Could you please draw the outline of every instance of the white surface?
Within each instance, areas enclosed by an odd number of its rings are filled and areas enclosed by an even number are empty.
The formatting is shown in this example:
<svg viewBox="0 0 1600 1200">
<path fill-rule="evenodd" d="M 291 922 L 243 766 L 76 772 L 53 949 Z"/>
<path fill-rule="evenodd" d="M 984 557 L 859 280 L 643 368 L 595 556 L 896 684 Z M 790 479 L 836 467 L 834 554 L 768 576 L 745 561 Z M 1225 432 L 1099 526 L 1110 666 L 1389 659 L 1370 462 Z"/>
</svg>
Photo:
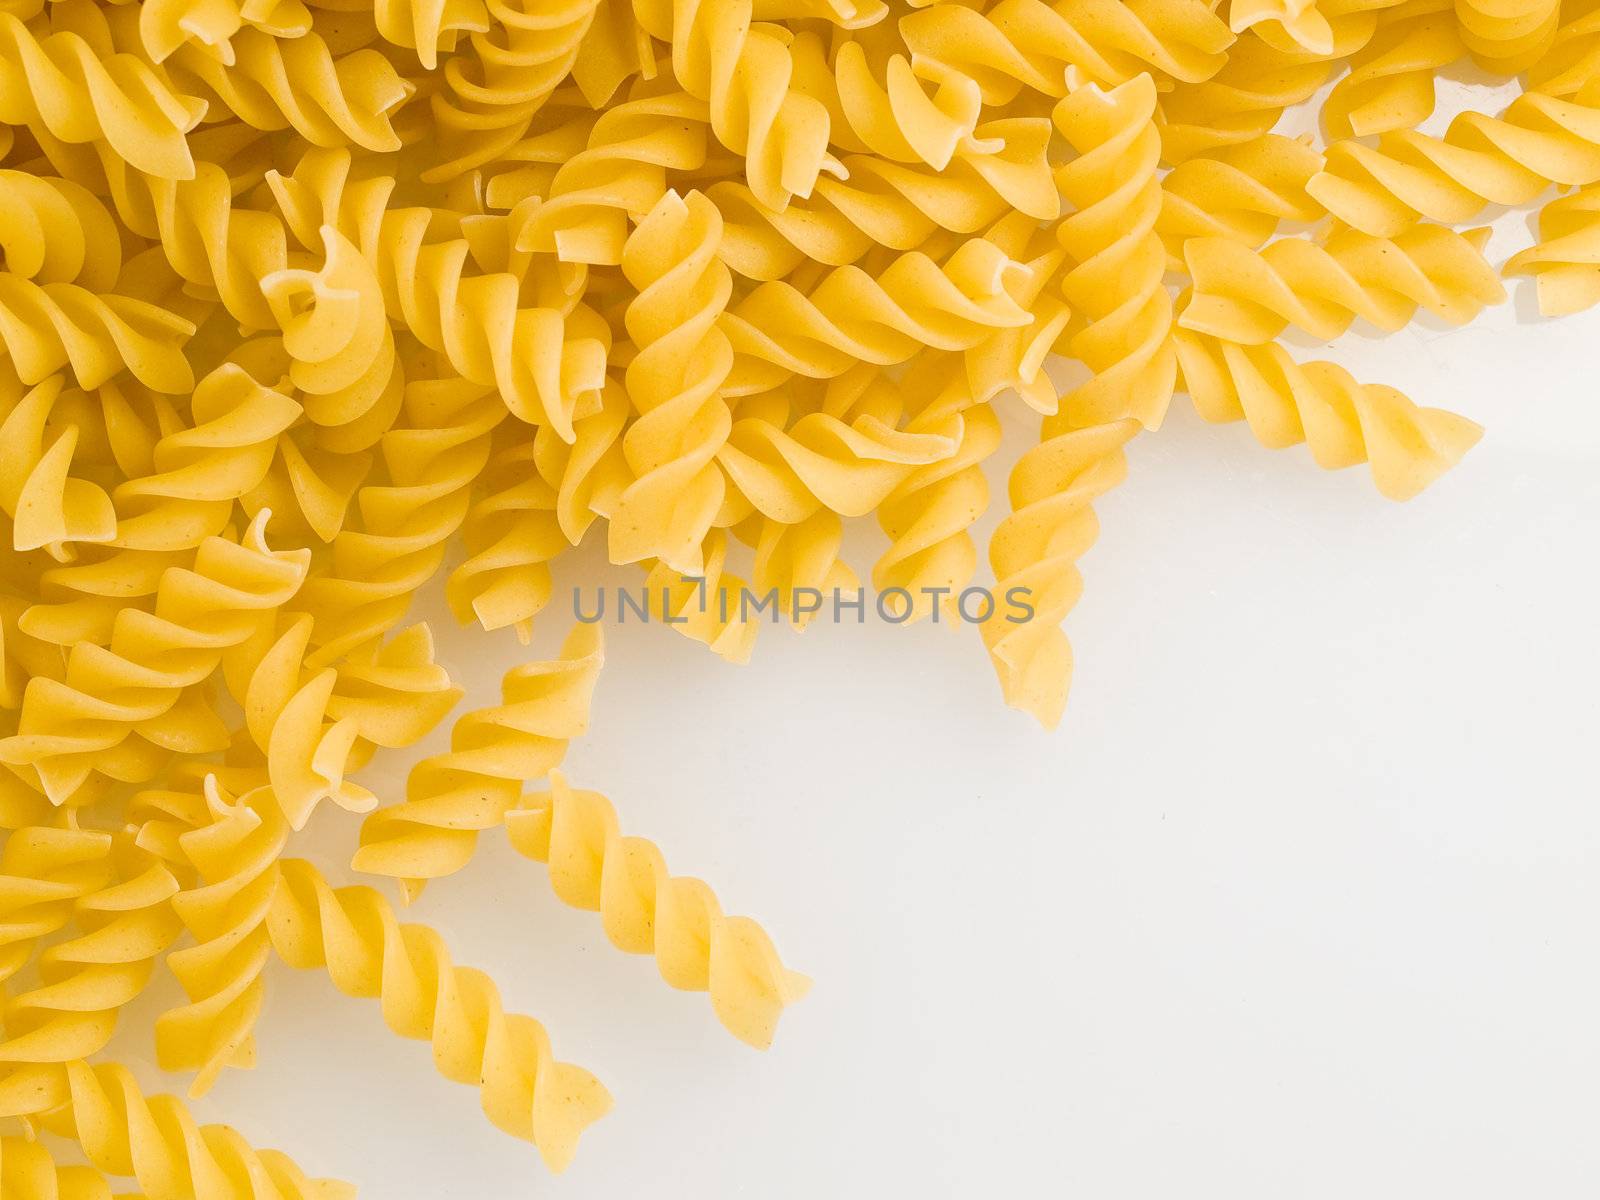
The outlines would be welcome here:
<svg viewBox="0 0 1600 1200">
<path fill-rule="evenodd" d="M 817 980 L 763 1056 L 724 1034 L 702 996 L 669 991 L 652 965 L 609 948 L 594 917 L 557 904 L 542 873 L 491 837 L 473 870 L 432 887 L 413 914 L 443 930 L 461 962 L 491 969 L 509 1005 L 545 1020 L 560 1055 L 597 1071 L 617 1100 L 559 1180 L 481 1117 L 475 1091 L 436 1078 L 425 1046 L 389 1036 L 375 1004 L 342 998 L 322 976 L 273 967 L 257 1071 L 231 1074 L 196 1108 L 379 1200 L 590 1198 L 1051 1195 L 1119 1198 L 1592 1197 L 1600 1190 L 1600 819 L 1596 780 L 1600 502 L 1600 315 L 1530 324 L 1526 294 L 1462 333 L 1425 326 L 1383 342 L 1351 337 L 1336 353 L 1361 374 L 1482 420 L 1489 434 L 1458 470 L 1409 506 L 1381 501 L 1362 472 L 1320 473 L 1303 450 L 1264 452 L 1242 426 L 1204 427 L 1179 399 L 1166 429 L 1133 444 L 1131 482 L 1099 505 L 1104 535 L 1084 563 L 1088 590 L 1069 622 L 1079 668 L 1067 720 L 1051 735 L 1001 706 L 977 638 L 928 627 L 835 626 L 765 632 L 752 666 L 734 669 L 664 628 L 613 627 L 591 735 L 570 753 L 569 775 L 614 797 L 628 829 L 658 840 L 674 870 L 708 878 L 729 908 L 763 920 L 788 961 Z M 464 708 L 492 701 L 500 671 L 557 643 L 565 615 L 554 605 L 533 649 L 454 627 L 431 598 L 443 658 L 471 689 Z M 300 847 L 343 879 L 356 821 L 325 810 Z M 169 994 L 146 997 L 119 1044 L 151 1085 L 175 1086 L 148 1065 L 148 1023 Z M 389 756 L 378 786 L 393 792 L 414 754 Z M 1527 237 L 1518 217 L 1496 241 L 1497 259 Z M 589 551 L 563 577 L 600 568 Z M 860 534 L 863 567 L 879 539 Z M 1029 431 L 1012 420 L 1013 454 Z"/>
</svg>

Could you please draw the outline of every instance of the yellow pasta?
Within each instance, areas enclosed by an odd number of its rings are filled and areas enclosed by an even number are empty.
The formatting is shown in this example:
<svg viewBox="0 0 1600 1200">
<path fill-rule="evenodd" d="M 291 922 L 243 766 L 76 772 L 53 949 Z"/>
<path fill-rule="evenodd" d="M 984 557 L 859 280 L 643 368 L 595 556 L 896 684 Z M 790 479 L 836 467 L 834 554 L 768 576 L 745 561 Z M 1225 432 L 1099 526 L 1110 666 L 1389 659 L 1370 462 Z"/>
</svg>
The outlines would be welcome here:
<svg viewBox="0 0 1600 1200">
<path fill-rule="evenodd" d="M 441 1075 L 478 1087 L 487 1117 L 561 1168 L 611 1096 L 589 1072 L 556 1059 L 542 1025 L 505 1011 L 487 975 L 455 966 L 440 935 L 293 855 L 332 828 L 325 806 L 363 815 L 348 864 L 409 901 L 468 864 L 496 826 L 624 951 L 651 955 L 672 986 L 708 992 L 717 1020 L 759 1047 L 807 986 L 753 921 L 726 916 L 707 884 L 670 875 L 653 844 L 624 835 L 602 794 L 569 788 L 557 769 L 588 721 L 608 619 L 662 624 L 733 664 L 751 658 L 763 624 L 940 622 L 986 651 L 1004 701 L 1050 727 L 1064 718 L 1075 661 L 1067 627 L 1099 529 L 1096 504 L 1127 478 L 1134 437 L 1156 436 L 1176 389 L 1210 422 L 1243 421 L 1263 447 L 1299 446 L 1323 469 L 1365 464 L 1380 495 L 1408 500 L 1456 466 L 1483 434 L 1474 422 L 1285 347 L 1284 336 L 1394 333 L 1419 317 L 1462 326 L 1505 297 L 1501 276 L 1530 274 L 1547 315 L 1600 302 L 1600 2 L 1541 0 L 673 0 L 18 0 L 0 15 L 0 1118 L 78 1141 L 90 1167 L 60 1167 L 43 1148 L 0 1135 L 4 1197 L 104 1197 L 126 1184 L 161 1200 L 309 1200 L 350 1194 L 155 1095 L 104 1054 L 128 1004 L 167 972 L 183 997 L 153 1023 L 155 1060 L 199 1095 L 256 1059 L 274 955 L 378 1004 L 394 1033 L 430 1043 Z M 577 625 L 450 725 L 448 746 L 411 751 L 448 720 L 465 692 L 416 606 L 439 602 L 493 654 L 542 639 L 571 582 Z M 1499 115 L 1461 111 L 1432 135 L 1439 77 L 1466 57 L 1525 83 Z M 1491 264 L 1479 218 L 1492 205 L 1541 205 L 1538 244 Z M 1008 502 L 982 549 L 977 538 L 1000 470 Z M 856 522 L 876 525 L 876 560 L 854 560 Z M 1038 434 L 1019 448 L 1002 431 L 1019 414 Z M 621 590 L 587 553 L 632 570 Z"/>
<path fill-rule="evenodd" d="M 569 789 L 560 771 L 554 771 L 549 792 L 535 795 L 505 818 L 512 845 L 524 856 L 548 864 L 553 891 L 567 904 L 599 912 L 608 938 L 623 951 L 653 954 L 664 981 L 680 989 L 706 991 L 721 1023 L 742 1040 L 762 1048 L 770 1043 L 782 1008 L 803 996 L 811 981 L 783 966 L 765 931 L 749 918 L 725 916 L 710 889 L 700 880 L 669 875 L 660 851 L 649 840 L 622 836 L 613 806 L 599 793 Z"/>
</svg>

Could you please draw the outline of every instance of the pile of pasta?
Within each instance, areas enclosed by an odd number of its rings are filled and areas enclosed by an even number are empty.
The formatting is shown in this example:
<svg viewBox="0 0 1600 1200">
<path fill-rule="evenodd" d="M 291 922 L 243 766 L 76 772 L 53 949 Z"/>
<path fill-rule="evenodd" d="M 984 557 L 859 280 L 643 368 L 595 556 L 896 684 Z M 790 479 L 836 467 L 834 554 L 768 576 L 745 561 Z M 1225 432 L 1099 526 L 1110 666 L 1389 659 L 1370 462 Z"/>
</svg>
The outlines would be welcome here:
<svg viewBox="0 0 1600 1200">
<path fill-rule="evenodd" d="M 667 984 L 707 993 L 717 1020 L 759 1047 L 808 982 L 783 964 L 766 933 L 621 827 L 609 800 L 562 778 L 566 746 L 585 729 L 603 650 L 600 624 L 574 623 L 557 657 L 510 669 L 498 704 L 456 717 L 446 750 L 415 763 L 401 795 L 377 795 L 358 781 L 373 757 L 415 745 L 446 721 L 463 695 L 410 606 L 437 579 L 458 620 L 527 637 L 552 595 L 550 563 L 587 536 L 642 572 L 656 613 L 727 660 L 748 658 L 762 616 L 695 596 L 898 589 L 906 621 L 940 617 L 981 574 L 973 527 L 990 502 L 984 463 L 1001 444 L 998 408 L 1038 421 L 1039 439 L 1014 465 L 981 580 L 1031 597 L 1032 620 L 975 623 L 1006 702 L 1054 725 L 1066 701 L 1073 655 L 1060 625 L 1080 594 L 1078 561 L 1096 539 L 1095 500 L 1123 481 L 1129 440 L 1157 427 L 1180 390 L 1207 421 L 1242 421 L 1269 448 L 1304 444 L 1322 468 L 1365 463 L 1384 496 L 1409 498 L 1453 466 L 1481 435 L 1475 423 L 1286 348 L 1279 335 L 1333 340 L 1357 322 L 1392 332 L 1421 315 L 1460 325 L 1503 298 L 1502 271 L 1534 273 L 1545 313 L 1575 312 L 1600 298 L 1600 0 L 432 0 L 0 0 L 0 978 L 0 1190 L 8 1200 L 108 1196 L 120 1176 L 157 1200 L 328 1197 L 350 1192 L 142 1087 L 108 1052 L 121 1010 L 166 968 L 187 997 L 154 1027 L 157 1060 L 202 1095 L 225 1070 L 251 1066 L 269 961 L 322 973 L 406 1038 L 430 1042 L 439 1074 L 479 1089 L 486 1116 L 560 1169 L 611 1098 L 596 1077 L 558 1058 L 546 1030 L 371 886 L 337 886 L 291 848 L 324 803 L 365 814 L 351 870 L 394 881 L 405 904 L 470 862 L 482 834 L 503 834 L 623 951 L 653 956 Z M 1438 73 L 1467 63 L 1522 85 L 1502 113 L 1464 112 L 1430 135 Z M 1485 260 L 1485 210 L 1540 202 L 1540 242 L 1501 265 Z M 888 545 L 864 580 L 841 557 L 845 519 L 875 516 Z M 1317 137 L 1274 133 L 1282 115 L 1329 85 Z M 50 1138 L 75 1140 L 82 1166 L 58 1163 Z"/>
</svg>

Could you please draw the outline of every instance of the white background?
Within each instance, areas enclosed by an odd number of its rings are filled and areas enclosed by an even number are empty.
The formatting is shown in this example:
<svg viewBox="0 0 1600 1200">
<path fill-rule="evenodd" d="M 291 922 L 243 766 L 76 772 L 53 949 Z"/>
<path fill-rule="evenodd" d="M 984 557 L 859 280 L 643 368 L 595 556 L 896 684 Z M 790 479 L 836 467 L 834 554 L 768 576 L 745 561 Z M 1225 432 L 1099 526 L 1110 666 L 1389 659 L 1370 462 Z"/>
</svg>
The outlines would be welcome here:
<svg viewBox="0 0 1600 1200">
<path fill-rule="evenodd" d="M 1489 433 L 1456 471 L 1407 506 L 1381 500 L 1362 469 L 1323 474 L 1303 450 L 1263 451 L 1242 426 L 1206 427 L 1179 398 L 1165 429 L 1132 445 L 1130 483 L 1101 502 L 1102 540 L 1085 560 L 1086 594 L 1068 622 L 1079 665 L 1067 719 L 1050 735 L 1001 705 L 977 637 L 940 628 L 839 625 L 764 631 L 752 665 L 735 669 L 665 628 L 612 627 L 590 735 L 568 757 L 570 778 L 612 796 L 628 830 L 657 840 L 675 871 L 707 878 L 730 911 L 757 916 L 815 990 L 784 1016 L 773 1050 L 754 1053 L 719 1028 L 705 998 L 661 985 L 652 962 L 612 950 L 593 915 L 560 906 L 542 872 L 491 836 L 472 871 L 433 886 L 411 914 L 442 929 L 461 963 L 490 968 L 511 1007 L 544 1019 L 560 1055 L 599 1073 L 617 1100 L 560 1179 L 481 1118 L 475 1091 L 436 1078 L 427 1046 L 390 1036 L 375 1003 L 342 998 L 323 976 L 273 967 L 257 1071 L 230 1074 L 196 1108 L 382 1200 L 942 1196 L 1067 1194 L 1105 1200 L 1181 1197 L 1594 1197 L 1600 1189 L 1600 806 L 1596 805 L 1600 469 L 1600 313 L 1545 324 L 1523 294 L 1464 332 L 1424 325 L 1382 342 L 1353 335 L 1334 352 L 1361 375 L 1481 420 Z M 464 708 L 492 702 L 504 668 L 554 651 L 566 620 L 561 593 L 531 647 L 455 627 L 430 598 L 442 658 L 470 689 Z M 298 848 L 344 879 L 356 820 L 323 811 Z M 149 1066 L 149 1020 L 172 995 L 142 1000 L 117 1047 L 152 1085 L 180 1088 Z M 585 549 L 559 578 L 630 582 Z M 1530 238 L 1521 216 L 1499 223 L 1497 262 Z M 410 753 L 384 759 L 376 788 L 397 796 Z M 1025 448 L 1033 422 L 1012 413 L 1008 453 Z M 868 529 L 855 542 L 863 570 L 881 541 Z"/>
</svg>

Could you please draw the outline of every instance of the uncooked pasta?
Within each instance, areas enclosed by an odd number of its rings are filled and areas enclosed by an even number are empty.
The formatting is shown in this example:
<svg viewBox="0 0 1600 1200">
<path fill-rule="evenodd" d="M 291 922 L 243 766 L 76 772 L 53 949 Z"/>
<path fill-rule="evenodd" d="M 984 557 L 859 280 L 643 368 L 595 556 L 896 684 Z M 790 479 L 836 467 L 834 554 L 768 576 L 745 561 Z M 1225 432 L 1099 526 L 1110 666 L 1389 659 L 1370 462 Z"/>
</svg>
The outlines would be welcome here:
<svg viewBox="0 0 1600 1200">
<path fill-rule="evenodd" d="M 992 665 L 1000 700 L 1053 727 L 1066 708 L 1075 655 L 1065 632 L 1099 528 L 1094 504 L 1129 476 L 1129 445 L 1158 433 L 1174 397 L 1331 470 L 1362 464 L 1383 496 L 1408 500 L 1458 464 L 1484 432 L 1471 421 L 1290 345 L 1432 321 L 1462 326 L 1507 297 L 1501 276 L 1532 276 L 1542 312 L 1566 315 L 1600 302 L 1600 29 L 1590 0 L 999 0 L 505 0 L 377 1 L 15 0 L 0 11 L 0 1113 L 0 1192 L 20 1199 L 139 1192 L 156 1200 L 342 1197 L 352 1192 L 142 1086 L 109 1051 L 127 1005 L 168 973 L 183 995 L 149 1030 L 157 1060 L 194 1098 L 253 1063 L 275 960 L 319 975 L 402 1038 L 430 1043 L 438 1074 L 478 1090 L 485 1116 L 560 1170 L 613 1099 L 602 1080 L 562 1057 L 561 1031 L 503 1006 L 498 986 L 384 894 L 412 906 L 499 837 L 624 952 L 650 956 L 668 986 L 707 993 L 714 1018 L 743 1043 L 765 1048 L 811 981 L 781 959 L 772 934 L 624 827 L 611 801 L 558 769 L 588 720 L 605 653 L 605 595 L 555 621 L 552 564 L 586 540 L 639 581 L 638 613 L 736 663 L 750 658 L 764 623 L 804 627 L 822 612 L 954 624 Z M 453 717 L 464 692 L 412 604 L 428 593 L 505 660 L 499 700 Z M 1439 73 L 1467 61 L 1522 86 L 1502 112 L 1459 112 L 1432 134 Z M 327 804 L 363 815 L 345 881 L 296 854 Z M 1496 264 L 1480 222 L 1491 205 L 1538 206 L 1537 243 Z M 1032 423 L 1038 434 L 1007 471 L 997 526 L 978 544 L 1005 421 Z M 448 748 L 417 758 L 398 794 L 377 790 L 368 763 L 438 732 Z M 846 562 L 845 530 L 860 520 L 883 534 L 876 562 Z M 1319 132 L 1290 134 L 1282 119 L 1322 91 Z M 554 624 L 564 641 L 548 660 L 515 650 Z"/>
</svg>

